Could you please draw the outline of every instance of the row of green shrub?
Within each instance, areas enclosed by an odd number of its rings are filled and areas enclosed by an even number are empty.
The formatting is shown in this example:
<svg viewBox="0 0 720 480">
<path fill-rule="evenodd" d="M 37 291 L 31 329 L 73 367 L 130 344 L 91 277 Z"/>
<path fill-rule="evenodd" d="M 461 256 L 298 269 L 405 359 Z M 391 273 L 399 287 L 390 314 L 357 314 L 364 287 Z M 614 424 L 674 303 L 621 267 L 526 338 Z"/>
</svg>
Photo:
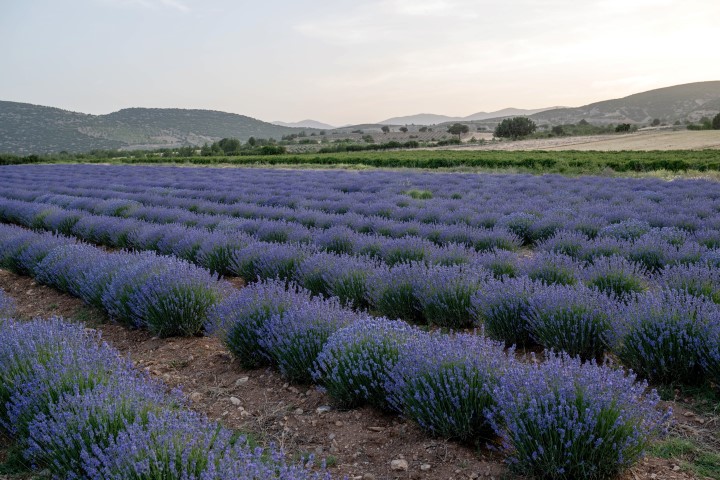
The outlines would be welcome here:
<svg viewBox="0 0 720 480">
<path fill-rule="evenodd" d="M 34 156 L 20 157 L 9 155 L 0 155 L 0 165 L 43 162 L 52 163 L 71 162 L 94 163 L 98 162 L 129 163 L 166 163 L 207 165 L 218 164 L 247 165 L 326 166 L 365 166 L 381 168 L 423 168 L 430 169 L 453 168 L 511 169 L 525 172 L 538 173 L 586 174 L 599 173 L 609 170 L 622 173 L 664 171 L 678 172 L 693 171 L 720 171 L 720 150 L 643 151 L 623 151 L 611 152 L 589 151 L 451 151 L 415 150 L 411 151 L 375 151 L 239 156 L 233 157 L 145 158 L 97 158 L 89 156 Z"/>
</svg>

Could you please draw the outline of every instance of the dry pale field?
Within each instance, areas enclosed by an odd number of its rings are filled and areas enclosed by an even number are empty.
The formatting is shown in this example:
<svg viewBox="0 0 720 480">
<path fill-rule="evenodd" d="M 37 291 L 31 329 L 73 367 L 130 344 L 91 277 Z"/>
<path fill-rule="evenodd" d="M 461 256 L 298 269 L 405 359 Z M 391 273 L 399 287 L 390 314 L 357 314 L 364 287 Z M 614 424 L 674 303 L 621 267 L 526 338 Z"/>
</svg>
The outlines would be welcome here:
<svg viewBox="0 0 720 480">
<path fill-rule="evenodd" d="M 494 142 L 483 145 L 469 145 L 446 148 L 454 150 L 588 150 L 609 151 L 632 150 L 642 151 L 653 150 L 683 150 L 706 149 L 720 149 L 720 130 L 693 131 L 683 130 L 674 131 L 670 130 L 645 130 L 630 134 L 585 136 Z"/>
</svg>

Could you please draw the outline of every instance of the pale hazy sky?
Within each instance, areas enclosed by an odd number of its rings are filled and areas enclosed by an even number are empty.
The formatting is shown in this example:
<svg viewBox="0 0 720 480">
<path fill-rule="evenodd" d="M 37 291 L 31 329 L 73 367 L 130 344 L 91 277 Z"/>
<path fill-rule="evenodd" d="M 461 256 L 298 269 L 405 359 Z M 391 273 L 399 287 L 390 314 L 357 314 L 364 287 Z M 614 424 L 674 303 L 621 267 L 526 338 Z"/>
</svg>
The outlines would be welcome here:
<svg viewBox="0 0 720 480">
<path fill-rule="evenodd" d="M 507 107 L 534 108 L 555 105 L 575 106 L 674 84 L 720 79 L 720 47 L 718 43 L 720 0 L 241 0 L 0 0 L 0 99 L 33 103 L 98 114 L 132 106 L 204 108 L 235 112 L 266 120 L 294 121 L 311 118 L 333 124 L 373 122 L 394 116 L 426 112 L 460 116 Z"/>
</svg>

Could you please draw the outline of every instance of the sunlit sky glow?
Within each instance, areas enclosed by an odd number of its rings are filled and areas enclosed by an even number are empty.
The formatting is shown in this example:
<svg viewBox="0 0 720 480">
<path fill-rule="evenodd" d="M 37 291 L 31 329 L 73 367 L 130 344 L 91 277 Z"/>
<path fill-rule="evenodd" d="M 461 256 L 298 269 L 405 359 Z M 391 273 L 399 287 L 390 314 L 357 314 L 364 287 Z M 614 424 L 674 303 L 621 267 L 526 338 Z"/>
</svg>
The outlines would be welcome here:
<svg viewBox="0 0 720 480">
<path fill-rule="evenodd" d="M 294 121 L 310 118 L 336 125 L 375 122 L 390 117 L 424 112 L 461 116 L 508 107 L 537 108 L 555 105 L 576 106 L 675 84 L 720 79 L 720 57 L 717 40 L 720 1 L 716 0 L 329 0 L 205 0 L 0 0 L 0 99 L 40 104 L 97 114 L 134 106 L 204 108 L 239 113 L 268 121 Z"/>
</svg>

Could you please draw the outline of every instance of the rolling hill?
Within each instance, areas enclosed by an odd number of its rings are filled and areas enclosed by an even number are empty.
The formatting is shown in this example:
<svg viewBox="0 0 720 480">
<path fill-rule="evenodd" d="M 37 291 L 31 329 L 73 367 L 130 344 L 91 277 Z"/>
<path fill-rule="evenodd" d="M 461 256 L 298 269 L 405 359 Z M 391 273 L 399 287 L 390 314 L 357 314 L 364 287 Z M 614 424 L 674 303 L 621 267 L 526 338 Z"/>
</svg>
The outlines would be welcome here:
<svg viewBox="0 0 720 480">
<path fill-rule="evenodd" d="M 246 140 L 250 137 L 266 138 L 273 137 L 277 139 L 284 135 L 315 130 L 279 126 L 242 115 L 206 110 L 130 108 L 104 115 L 89 115 L 54 108 L 14 102 L 0 101 L 0 153 L 12 153 L 21 155 L 50 153 L 63 151 L 72 152 L 84 152 L 94 149 L 127 149 L 171 147 L 187 145 L 200 145 L 227 137 L 232 137 Z"/>
<path fill-rule="evenodd" d="M 209 110 L 130 108 L 104 115 L 91 115 L 24 103 L 0 101 L 0 152 L 23 155 L 62 152 L 85 152 L 95 149 L 150 149 L 210 143 L 225 137 L 233 137 L 244 141 L 250 137 L 279 139 L 283 136 L 304 131 L 309 135 L 325 130 L 334 138 L 344 138 L 358 130 L 373 133 L 380 132 L 381 125 L 440 124 L 458 121 L 477 123 L 490 130 L 505 116 L 528 115 L 538 123 L 552 125 L 574 123 L 584 120 L 594 124 L 625 123 L 646 124 L 657 118 L 666 123 L 678 121 L 696 121 L 705 116 L 711 117 L 720 112 L 720 81 L 707 81 L 667 87 L 574 108 L 567 107 L 537 110 L 507 109 L 489 113 L 481 112 L 460 118 L 429 114 L 392 118 L 376 124 L 348 126 L 332 130 L 310 120 L 291 124 L 277 125 L 241 115 Z"/>
<path fill-rule="evenodd" d="M 310 119 L 306 119 L 298 122 L 289 122 L 275 121 L 271 122 L 272 124 L 286 127 L 301 128 L 308 128 L 330 130 L 335 129 L 336 127 L 325 123 Z"/>
<path fill-rule="evenodd" d="M 566 107 L 548 107 L 539 109 L 528 109 L 508 108 L 492 112 L 479 112 L 463 117 L 454 117 L 442 115 L 424 113 L 420 114 L 392 118 L 378 122 L 381 125 L 436 125 L 451 122 L 476 121 L 510 116 L 523 115 L 527 116 L 543 111 Z"/>
<path fill-rule="evenodd" d="M 584 119 L 589 122 L 598 124 L 621 123 L 648 123 L 656 118 L 668 123 L 687 120 L 694 122 L 705 116 L 715 116 L 720 110 L 720 81 L 710 81 L 692 83 L 656 89 L 620 98 L 598 102 L 575 108 L 564 108 L 541 112 L 530 116 L 538 123 L 561 124 L 576 123 Z"/>
</svg>

